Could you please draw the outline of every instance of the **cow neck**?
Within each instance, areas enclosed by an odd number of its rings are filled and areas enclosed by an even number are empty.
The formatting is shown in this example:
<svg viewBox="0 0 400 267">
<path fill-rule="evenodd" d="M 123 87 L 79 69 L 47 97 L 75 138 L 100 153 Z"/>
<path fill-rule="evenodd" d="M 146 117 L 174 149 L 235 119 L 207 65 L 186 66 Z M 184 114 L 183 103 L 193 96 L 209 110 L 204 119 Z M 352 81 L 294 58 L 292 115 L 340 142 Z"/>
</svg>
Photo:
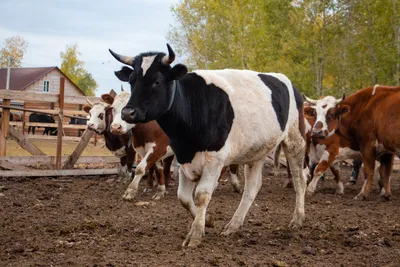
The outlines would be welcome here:
<svg viewBox="0 0 400 267">
<path fill-rule="evenodd" d="M 119 149 L 123 146 L 119 138 L 119 136 L 112 134 L 110 130 L 110 126 L 113 120 L 112 108 L 106 108 L 105 113 L 105 120 L 106 128 L 103 133 L 106 145 L 107 148 L 111 151 L 115 151 Z"/>
<path fill-rule="evenodd" d="M 355 139 L 354 132 L 352 126 L 355 122 L 353 116 L 355 114 L 358 112 L 357 102 L 352 101 L 352 96 L 350 96 L 344 100 L 345 101 L 340 104 L 345 104 L 350 106 L 350 109 L 352 114 L 348 114 L 344 117 L 340 116 L 338 118 L 338 125 L 336 131 L 335 129 L 335 134 L 337 134 L 341 139 L 342 146 L 352 147 L 352 144 L 354 144 L 354 137 Z"/>
</svg>

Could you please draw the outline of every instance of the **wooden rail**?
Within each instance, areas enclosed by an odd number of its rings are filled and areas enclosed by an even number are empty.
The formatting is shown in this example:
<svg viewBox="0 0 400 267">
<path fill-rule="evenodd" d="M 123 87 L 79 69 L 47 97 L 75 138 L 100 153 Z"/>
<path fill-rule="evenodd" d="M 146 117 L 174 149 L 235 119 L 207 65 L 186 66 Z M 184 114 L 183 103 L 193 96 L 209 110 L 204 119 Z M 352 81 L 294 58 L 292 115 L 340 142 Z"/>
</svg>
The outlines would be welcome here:
<svg viewBox="0 0 400 267">
<path fill-rule="evenodd" d="M 41 123 L 31 122 L 27 122 L 26 121 L 25 126 L 30 127 L 28 126 L 41 127 L 50 127 L 57 128 L 59 124 L 55 123 Z M 74 129 L 86 129 L 87 127 L 86 125 L 68 124 L 63 124 L 63 128 Z M 14 122 L 12 121 L 8 124 L 14 126 L 18 126 L 22 127 L 23 123 L 21 122 Z"/>
<path fill-rule="evenodd" d="M 59 103 L 59 94 L 54 94 L 48 93 L 44 94 L 42 93 L 28 92 L 24 92 L 12 90 L 6 90 L 0 89 L 0 99 L 8 99 L 24 101 L 42 102 L 46 102 Z M 88 98 L 92 102 L 100 101 L 100 98 L 91 96 L 85 97 L 87 96 L 71 96 L 65 95 L 64 102 L 66 104 L 79 104 L 86 105 L 88 104 L 86 98 Z M 4 106 L 4 101 L 3 104 Z"/>
</svg>

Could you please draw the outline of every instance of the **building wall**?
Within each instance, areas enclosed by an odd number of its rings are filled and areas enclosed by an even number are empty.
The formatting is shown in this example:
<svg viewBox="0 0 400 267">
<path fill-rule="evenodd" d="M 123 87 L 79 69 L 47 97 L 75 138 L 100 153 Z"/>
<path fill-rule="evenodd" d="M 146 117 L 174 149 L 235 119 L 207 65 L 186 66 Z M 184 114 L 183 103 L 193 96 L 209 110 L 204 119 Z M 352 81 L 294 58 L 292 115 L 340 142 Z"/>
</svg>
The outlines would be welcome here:
<svg viewBox="0 0 400 267">
<path fill-rule="evenodd" d="M 59 70 L 55 69 L 50 72 L 26 88 L 24 91 L 34 92 L 46 94 L 46 92 L 43 92 L 44 86 L 44 81 L 49 81 L 49 93 L 58 94 L 60 85 L 60 77 L 65 77 Z M 58 108 L 58 103 L 54 103 L 34 102 L 25 102 L 25 109 L 53 109 Z M 76 96 L 83 96 L 82 92 L 75 87 L 68 79 L 65 79 L 65 95 Z M 72 104 L 64 104 L 64 110 L 82 110 L 82 105 Z M 74 129 L 64 129 L 66 136 L 78 136 L 78 130 Z M 36 128 L 36 134 L 42 134 L 44 128 Z M 26 112 L 25 115 L 25 121 L 28 122 L 30 113 Z M 65 117 L 64 124 L 68 124 L 69 118 Z M 57 117 L 55 117 L 56 123 L 57 121 Z M 28 127 L 26 127 L 26 134 Z"/>
<path fill-rule="evenodd" d="M 44 81 L 49 81 L 49 93 L 59 93 L 60 81 L 60 77 L 65 77 L 58 69 L 54 69 L 29 86 L 23 91 L 35 92 L 44 93 L 46 92 L 43 92 L 44 86 Z M 83 96 L 82 92 L 75 87 L 68 79 L 65 79 L 65 95 L 75 96 Z"/>
</svg>

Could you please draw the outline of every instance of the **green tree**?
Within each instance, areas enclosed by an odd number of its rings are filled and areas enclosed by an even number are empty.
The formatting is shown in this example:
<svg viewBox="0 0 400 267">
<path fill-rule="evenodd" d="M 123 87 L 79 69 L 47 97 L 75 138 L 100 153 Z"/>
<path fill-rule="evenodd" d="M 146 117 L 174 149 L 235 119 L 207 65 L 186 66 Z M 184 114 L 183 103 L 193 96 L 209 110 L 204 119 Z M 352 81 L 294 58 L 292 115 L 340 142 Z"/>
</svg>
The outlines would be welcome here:
<svg viewBox="0 0 400 267">
<path fill-rule="evenodd" d="M 169 30 L 168 39 L 186 59 L 190 69 L 201 68 L 211 69 L 224 68 L 243 68 L 267 72 L 281 72 L 287 75 L 300 90 L 313 97 L 331 94 L 338 96 L 344 93 L 350 93 L 357 89 L 376 84 L 387 85 L 400 84 L 400 5 L 397 0 L 231 0 L 184 0 L 172 8 L 177 24 Z"/>
<path fill-rule="evenodd" d="M 62 60 L 61 67 L 61 71 L 65 74 L 76 84 L 84 91 L 86 95 L 93 96 L 98 85 L 93 77 L 84 67 L 84 61 L 78 59 L 81 54 L 78 49 L 78 44 L 71 44 L 67 45 L 65 51 L 60 53 L 60 56 Z"/>
<path fill-rule="evenodd" d="M 14 37 L 9 37 L 5 39 L 4 43 L 4 47 L 0 50 L 0 67 L 7 67 L 9 58 L 11 58 L 11 67 L 19 67 L 21 66 L 21 62 L 28 46 L 28 43 L 23 37 L 19 36 L 12 36 Z"/>
</svg>

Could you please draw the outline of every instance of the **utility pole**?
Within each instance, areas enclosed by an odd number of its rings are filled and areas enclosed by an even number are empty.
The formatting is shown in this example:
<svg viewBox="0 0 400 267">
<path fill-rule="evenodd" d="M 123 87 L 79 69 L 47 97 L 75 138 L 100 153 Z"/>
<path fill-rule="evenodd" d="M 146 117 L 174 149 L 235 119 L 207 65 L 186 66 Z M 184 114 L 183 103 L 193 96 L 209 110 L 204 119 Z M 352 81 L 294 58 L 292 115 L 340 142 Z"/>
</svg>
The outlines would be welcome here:
<svg viewBox="0 0 400 267">
<path fill-rule="evenodd" d="M 6 90 L 9 90 L 10 78 L 10 69 L 12 61 L 12 59 L 10 56 L 8 59 L 7 74 L 6 86 Z"/>
</svg>

